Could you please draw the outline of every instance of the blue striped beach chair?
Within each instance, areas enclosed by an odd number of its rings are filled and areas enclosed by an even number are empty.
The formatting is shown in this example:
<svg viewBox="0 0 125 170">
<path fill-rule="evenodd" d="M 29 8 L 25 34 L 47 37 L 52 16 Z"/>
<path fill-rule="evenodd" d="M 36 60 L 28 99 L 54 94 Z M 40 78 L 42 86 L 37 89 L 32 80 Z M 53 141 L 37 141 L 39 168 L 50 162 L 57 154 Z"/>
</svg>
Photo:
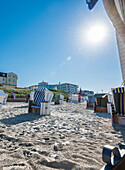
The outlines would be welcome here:
<svg viewBox="0 0 125 170">
<path fill-rule="evenodd" d="M 51 102 L 53 97 L 53 93 L 46 88 L 37 88 L 39 89 L 35 89 L 34 94 L 34 101 L 33 99 L 34 104 L 40 107 L 41 106 L 41 102 Z"/>
<path fill-rule="evenodd" d="M 51 102 L 53 97 L 53 93 L 46 88 L 39 88 L 34 90 L 33 100 L 30 100 L 29 103 L 29 107 L 28 112 L 34 112 L 39 114 L 41 113 L 41 110 L 43 110 L 42 112 L 44 112 L 44 111 L 47 107 L 49 107 L 50 102 Z M 43 108 L 44 106 L 45 108 L 45 109 Z"/>
</svg>

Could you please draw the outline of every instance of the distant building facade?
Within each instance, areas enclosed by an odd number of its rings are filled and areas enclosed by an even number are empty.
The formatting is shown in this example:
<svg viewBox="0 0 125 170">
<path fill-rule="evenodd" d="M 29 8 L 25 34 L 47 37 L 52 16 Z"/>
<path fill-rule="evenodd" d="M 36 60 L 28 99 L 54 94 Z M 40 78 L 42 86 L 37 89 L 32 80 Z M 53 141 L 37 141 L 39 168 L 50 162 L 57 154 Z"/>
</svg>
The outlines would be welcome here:
<svg viewBox="0 0 125 170">
<path fill-rule="evenodd" d="M 60 82 L 57 88 L 59 90 L 63 90 L 68 92 L 72 94 L 79 92 L 78 91 L 78 87 L 80 86 L 73 84 L 68 83 L 64 83 L 60 84 Z"/>
<path fill-rule="evenodd" d="M 54 85 L 48 84 L 48 82 L 47 82 L 41 81 L 43 82 L 38 83 L 38 85 L 34 85 L 29 87 L 29 89 L 43 88 L 52 89 L 53 90 L 57 90 L 57 85 L 56 84 Z"/>
<path fill-rule="evenodd" d="M 27 89 L 33 90 L 39 87 L 38 86 L 38 85 L 33 85 L 26 88 Z"/>
<path fill-rule="evenodd" d="M 80 86 L 73 84 L 67 83 L 59 84 L 61 83 L 57 84 L 48 84 L 48 82 L 41 81 L 43 82 L 38 83 L 38 85 L 34 85 L 29 87 L 29 89 L 44 88 L 55 90 L 63 90 L 68 92 L 69 93 L 73 94 L 78 92 L 78 87 Z"/>
<path fill-rule="evenodd" d="M 86 90 L 82 90 L 82 94 L 85 94 L 87 96 L 94 95 L 94 91 Z"/>
<path fill-rule="evenodd" d="M 43 82 L 38 83 L 38 85 L 48 85 L 48 82 L 47 82 L 41 81 Z"/>
<path fill-rule="evenodd" d="M 94 91 L 86 90 L 82 90 L 77 92 L 79 95 L 79 93 L 83 96 L 90 96 L 94 95 Z"/>
<path fill-rule="evenodd" d="M 17 87 L 17 80 L 18 78 L 16 74 L 12 72 L 8 73 L 0 72 L 0 86 L 9 88 L 13 88 Z"/>
<path fill-rule="evenodd" d="M 57 90 L 57 85 L 56 84 L 54 85 L 48 84 L 48 82 L 43 82 L 45 81 L 38 83 L 38 88 L 42 88 L 53 89 Z"/>
</svg>

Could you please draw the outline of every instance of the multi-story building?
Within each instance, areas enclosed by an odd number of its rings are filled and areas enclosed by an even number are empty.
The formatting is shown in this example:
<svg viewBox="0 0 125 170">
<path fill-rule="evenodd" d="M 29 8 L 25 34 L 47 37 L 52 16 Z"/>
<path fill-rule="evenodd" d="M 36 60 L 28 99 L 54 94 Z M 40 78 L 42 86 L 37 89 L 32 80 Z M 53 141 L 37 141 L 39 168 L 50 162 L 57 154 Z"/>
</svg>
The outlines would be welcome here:
<svg viewBox="0 0 125 170">
<path fill-rule="evenodd" d="M 45 81 L 38 83 L 38 88 L 42 88 L 53 89 L 57 90 L 57 85 L 55 84 L 56 85 L 48 84 L 48 82 L 43 82 Z"/>
<path fill-rule="evenodd" d="M 78 89 L 78 85 L 67 83 L 59 84 L 61 83 L 57 84 L 48 84 L 48 82 L 43 82 L 45 81 L 38 83 L 38 85 L 34 85 L 29 87 L 29 89 L 42 88 L 44 88 L 56 90 L 62 90 L 67 91 L 67 92 L 72 94 L 77 93 Z"/>
<path fill-rule="evenodd" d="M 9 87 L 13 88 L 17 87 L 17 80 L 18 78 L 16 74 L 12 72 L 8 73 L 0 72 L 0 86 L 5 87 Z"/>
<path fill-rule="evenodd" d="M 53 89 L 57 90 L 57 85 L 55 84 L 56 85 L 48 84 L 48 82 L 43 82 L 45 81 L 38 83 L 38 85 L 34 85 L 29 87 L 29 89 L 43 88 L 51 89 L 55 90 Z"/>
<path fill-rule="evenodd" d="M 63 90 L 68 92 L 72 94 L 73 94 L 77 93 L 78 89 L 78 85 L 68 83 L 64 83 L 60 84 L 60 82 L 57 88 L 59 90 Z"/>
<path fill-rule="evenodd" d="M 43 82 L 38 83 L 38 85 L 48 85 L 48 82 L 47 82 L 41 81 Z"/>
</svg>

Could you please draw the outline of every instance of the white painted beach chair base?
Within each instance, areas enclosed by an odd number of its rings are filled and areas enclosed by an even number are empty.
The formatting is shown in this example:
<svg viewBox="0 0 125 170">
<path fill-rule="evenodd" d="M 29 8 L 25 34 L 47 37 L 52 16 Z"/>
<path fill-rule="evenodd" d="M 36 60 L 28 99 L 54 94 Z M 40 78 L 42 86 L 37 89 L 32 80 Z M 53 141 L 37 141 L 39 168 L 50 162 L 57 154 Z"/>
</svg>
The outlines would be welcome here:
<svg viewBox="0 0 125 170">
<path fill-rule="evenodd" d="M 41 102 L 40 115 L 45 116 L 50 115 L 50 102 Z"/>
</svg>

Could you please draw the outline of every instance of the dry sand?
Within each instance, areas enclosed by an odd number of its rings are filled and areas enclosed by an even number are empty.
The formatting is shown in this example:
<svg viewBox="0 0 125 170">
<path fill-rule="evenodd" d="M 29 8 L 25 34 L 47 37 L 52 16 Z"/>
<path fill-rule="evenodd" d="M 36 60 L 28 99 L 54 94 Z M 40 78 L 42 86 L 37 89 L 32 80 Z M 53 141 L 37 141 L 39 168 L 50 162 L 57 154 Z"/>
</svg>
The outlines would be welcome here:
<svg viewBox="0 0 125 170">
<path fill-rule="evenodd" d="M 28 113 L 28 107 L 26 103 L 9 103 L 1 108 L 0 109 L 0 170 L 45 170 L 60 169 L 65 170 L 87 170 L 100 169 L 104 164 L 102 161 L 102 152 L 103 146 L 107 144 L 114 145 L 118 142 L 124 142 L 125 136 L 125 132 L 124 127 L 112 127 L 110 116 L 109 114 L 97 113 L 93 113 L 93 110 L 86 109 L 84 104 L 72 104 L 65 103 L 62 105 L 51 105 L 51 116 L 41 117 L 32 113 Z"/>
</svg>

